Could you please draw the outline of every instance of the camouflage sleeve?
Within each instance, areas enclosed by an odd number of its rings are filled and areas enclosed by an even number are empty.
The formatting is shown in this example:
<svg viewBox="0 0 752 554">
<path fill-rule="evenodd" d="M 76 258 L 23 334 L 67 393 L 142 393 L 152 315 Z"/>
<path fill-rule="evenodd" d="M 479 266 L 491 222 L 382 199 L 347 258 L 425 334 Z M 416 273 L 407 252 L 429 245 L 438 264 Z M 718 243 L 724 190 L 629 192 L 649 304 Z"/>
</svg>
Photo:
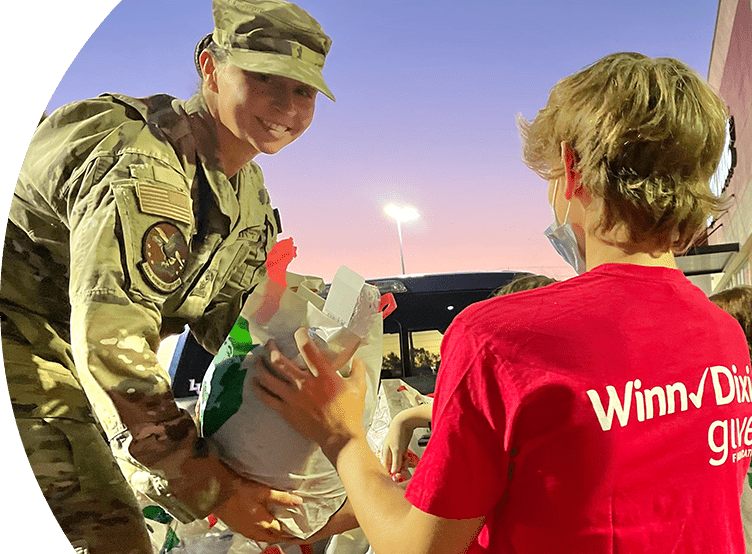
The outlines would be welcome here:
<svg viewBox="0 0 752 554">
<path fill-rule="evenodd" d="M 157 360 L 162 305 L 181 285 L 180 277 L 193 222 L 185 176 L 165 159 L 148 130 L 142 127 L 141 134 L 128 141 L 128 147 L 115 146 L 92 158 L 83 176 L 65 191 L 70 233 L 70 258 L 71 342 L 79 378 L 117 455 L 145 474 L 162 504 L 182 521 L 204 516 L 228 497 L 235 475 L 201 448 L 194 422 L 188 413 L 177 408 L 172 396 L 169 377 Z"/>
</svg>

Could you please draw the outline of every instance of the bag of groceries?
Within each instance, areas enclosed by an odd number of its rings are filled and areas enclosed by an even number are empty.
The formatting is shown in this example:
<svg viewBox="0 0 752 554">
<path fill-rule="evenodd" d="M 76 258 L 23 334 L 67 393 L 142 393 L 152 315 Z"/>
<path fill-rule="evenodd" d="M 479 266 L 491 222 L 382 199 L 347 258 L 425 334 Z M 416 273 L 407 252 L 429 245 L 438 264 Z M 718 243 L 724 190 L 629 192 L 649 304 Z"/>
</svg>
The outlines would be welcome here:
<svg viewBox="0 0 752 554">
<path fill-rule="evenodd" d="M 348 268 L 340 267 L 325 299 L 319 295 L 324 286 L 322 279 L 287 273 L 286 286 L 269 279 L 259 284 L 249 296 L 234 327 L 207 371 L 203 380 L 199 405 L 199 422 L 202 435 L 222 459 L 238 473 L 275 489 L 291 492 L 303 498 L 303 504 L 297 508 L 273 507 L 273 514 L 280 522 L 284 531 L 300 538 L 307 538 L 320 529 L 345 501 L 345 490 L 334 468 L 316 444 L 304 438 L 288 425 L 281 416 L 262 403 L 253 392 L 251 385 L 256 357 L 267 355 L 263 344 L 273 338 L 282 353 L 305 367 L 293 336 L 298 327 L 307 327 L 315 341 L 335 354 L 355 350 L 355 354 L 366 366 L 368 387 L 363 421 L 364 429 L 368 429 L 375 410 L 382 356 L 382 325 L 381 299 L 378 289 Z M 350 360 L 342 373 L 349 371 Z"/>
</svg>

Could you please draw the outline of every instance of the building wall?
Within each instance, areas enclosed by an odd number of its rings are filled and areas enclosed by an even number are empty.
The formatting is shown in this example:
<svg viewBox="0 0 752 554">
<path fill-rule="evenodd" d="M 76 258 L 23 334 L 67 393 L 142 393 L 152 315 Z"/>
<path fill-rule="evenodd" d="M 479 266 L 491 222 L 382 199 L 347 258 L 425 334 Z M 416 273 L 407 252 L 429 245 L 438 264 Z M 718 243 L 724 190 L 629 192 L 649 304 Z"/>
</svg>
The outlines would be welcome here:
<svg viewBox="0 0 752 554">
<path fill-rule="evenodd" d="M 719 217 L 710 233 L 708 244 L 716 244 L 737 242 L 740 246 L 740 252 L 732 258 L 722 274 L 714 275 L 712 279 L 713 293 L 740 284 L 752 284 L 752 64 L 752 0 L 720 0 L 708 76 L 708 82 L 727 104 L 735 122 L 737 161 L 732 178 L 724 194 L 729 210 Z"/>
</svg>

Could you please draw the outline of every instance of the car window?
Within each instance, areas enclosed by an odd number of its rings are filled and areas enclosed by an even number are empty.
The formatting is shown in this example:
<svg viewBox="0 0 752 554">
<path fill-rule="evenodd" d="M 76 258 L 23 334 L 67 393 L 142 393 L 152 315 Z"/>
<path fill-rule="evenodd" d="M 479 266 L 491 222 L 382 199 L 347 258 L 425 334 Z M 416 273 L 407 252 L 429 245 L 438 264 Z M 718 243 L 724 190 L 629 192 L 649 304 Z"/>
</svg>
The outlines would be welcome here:
<svg viewBox="0 0 752 554">
<path fill-rule="evenodd" d="M 436 375 L 440 362 L 440 347 L 443 336 L 438 330 L 408 332 L 410 344 L 410 363 L 406 373 L 410 376 L 421 375 Z M 400 344 L 400 337 L 398 333 L 385 333 L 383 340 L 382 379 L 400 378 L 404 377 L 402 369 L 402 354 Z"/>
<path fill-rule="evenodd" d="M 402 360 L 400 346 L 400 338 L 398 333 L 389 333 L 385 332 L 383 336 L 383 349 L 381 379 L 387 379 L 402 378 Z"/>
<path fill-rule="evenodd" d="M 411 332 L 411 363 L 413 375 L 419 375 L 436 374 L 438 370 L 440 362 L 440 347 L 443 336 L 438 330 L 430 330 L 426 331 Z"/>
</svg>

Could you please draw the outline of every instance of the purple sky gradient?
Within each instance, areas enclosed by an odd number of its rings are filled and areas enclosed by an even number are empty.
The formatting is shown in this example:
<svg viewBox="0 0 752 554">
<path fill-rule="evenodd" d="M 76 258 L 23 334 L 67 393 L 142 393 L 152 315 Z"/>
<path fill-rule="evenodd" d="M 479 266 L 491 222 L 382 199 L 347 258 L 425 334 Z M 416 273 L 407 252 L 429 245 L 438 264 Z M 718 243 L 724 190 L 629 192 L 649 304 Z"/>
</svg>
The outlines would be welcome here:
<svg viewBox="0 0 752 554">
<path fill-rule="evenodd" d="M 314 124 L 300 140 L 275 156 L 258 156 L 274 204 L 282 210 L 284 235 L 294 237 L 299 253 L 290 270 L 331 278 L 339 265 L 345 264 L 369 278 L 401 273 L 396 224 L 382 212 L 387 201 L 411 204 L 422 214 L 419 220 L 402 225 L 406 272 L 423 273 L 509 269 L 528 270 L 561 278 L 573 275 L 541 234 L 551 221 L 543 183 L 521 163 L 515 114 L 531 118 L 547 99 L 548 90 L 558 79 L 611 52 L 624 49 L 679 58 L 706 75 L 716 11 L 712 2 L 634 1 L 627 3 L 584 1 L 561 3 L 534 0 L 523 3 L 494 0 L 470 0 L 460 3 L 441 0 L 384 0 L 378 1 L 303 0 L 299 3 L 316 17 L 334 41 L 324 74 L 338 99 L 334 104 L 320 95 Z M 196 89 L 198 78 L 193 67 L 192 50 L 198 38 L 213 28 L 209 0 L 181 0 L 182 13 L 175 13 L 173 1 L 122 0 L 98 28 L 73 63 L 50 100 L 48 109 L 109 90 L 137 96 L 161 92 L 187 99 Z"/>
</svg>

